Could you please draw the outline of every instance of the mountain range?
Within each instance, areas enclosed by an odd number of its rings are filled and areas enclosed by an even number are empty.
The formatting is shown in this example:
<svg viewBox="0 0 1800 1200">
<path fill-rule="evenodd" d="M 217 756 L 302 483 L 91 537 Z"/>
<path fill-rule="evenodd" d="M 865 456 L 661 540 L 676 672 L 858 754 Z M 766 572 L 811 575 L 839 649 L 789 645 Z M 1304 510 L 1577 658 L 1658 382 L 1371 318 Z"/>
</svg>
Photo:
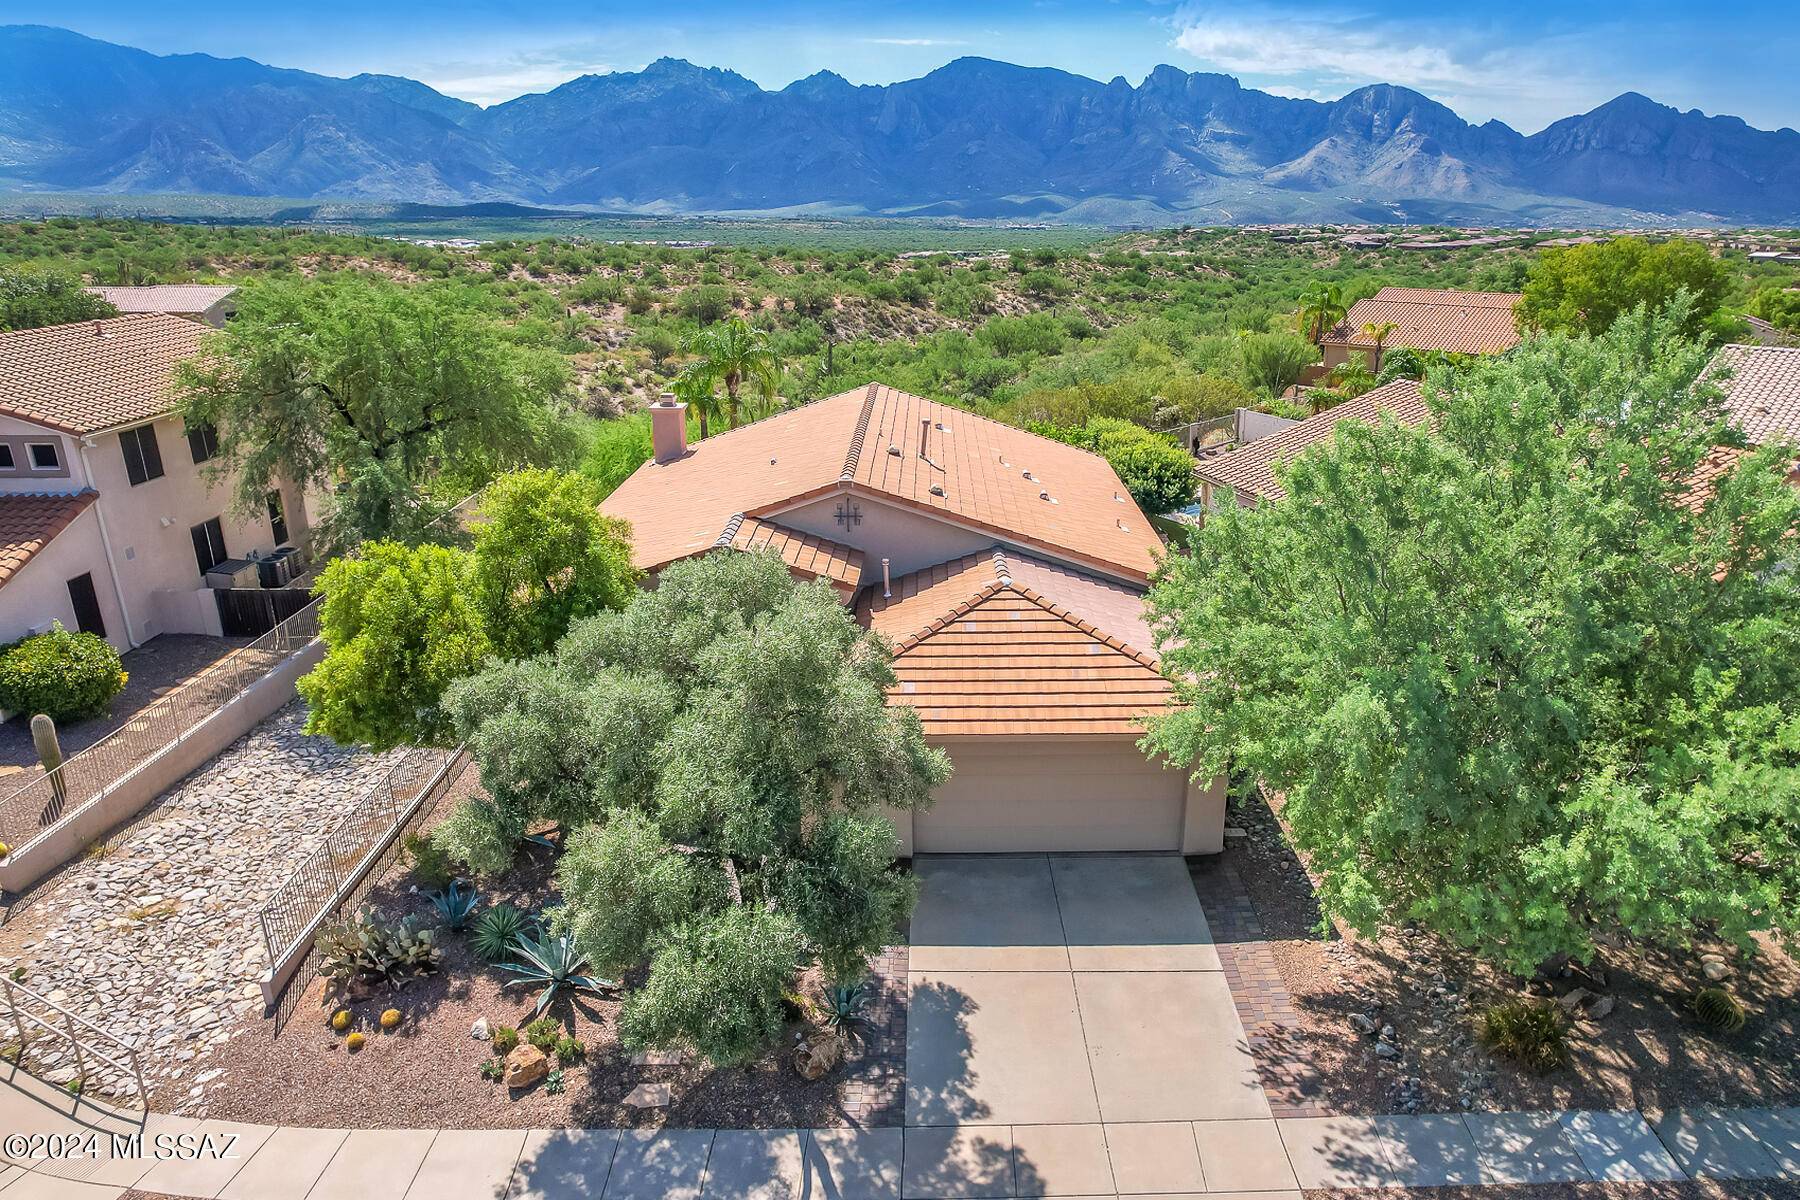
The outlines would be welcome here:
<svg viewBox="0 0 1800 1200">
<path fill-rule="evenodd" d="M 500 201 L 650 213 L 746 212 L 1219 223 L 1304 219 L 1502 224 L 1728 222 L 1800 224 L 1800 132 L 1756 130 L 1738 118 L 1675 110 L 1633 92 L 1526 136 L 1495 120 L 1474 126 L 1423 94 L 1391 84 L 1362 87 L 1333 102 L 1287 98 L 1244 87 L 1232 77 L 1159 66 L 1138 85 L 975 58 L 959 59 L 916 80 L 864 87 L 824 71 L 772 92 L 733 72 L 662 58 L 641 71 L 582 76 L 549 91 L 482 108 L 403 77 L 365 74 L 346 79 L 197 54 L 160 56 L 43 26 L 0 26 L 0 191 L 190 194 L 456 203 Z"/>
</svg>

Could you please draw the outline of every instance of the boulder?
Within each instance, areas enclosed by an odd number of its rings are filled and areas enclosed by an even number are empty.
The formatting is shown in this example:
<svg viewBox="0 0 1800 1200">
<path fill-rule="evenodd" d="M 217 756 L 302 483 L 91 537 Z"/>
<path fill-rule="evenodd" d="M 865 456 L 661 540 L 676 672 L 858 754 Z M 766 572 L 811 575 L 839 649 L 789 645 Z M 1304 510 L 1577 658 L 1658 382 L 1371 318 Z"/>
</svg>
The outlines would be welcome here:
<svg viewBox="0 0 1800 1200">
<path fill-rule="evenodd" d="M 1705 954 L 1700 960 L 1703 974 L 1710 982 L 1721 982 L 1730 977 L 1732 970 L 1728 962 L 1723 956 L 1716 954 Z"/>
<path fill-rule="evenodd" d="M 483 1017 L 477 1019 L 471 1026 L 470 1035 L 472 1039 L 480 1041 L 491 1041 L 491 1028 L 487 1019 Z"/>
<path fill-rule="evenodd" d="M 639 1083 L 622 1101 L 626 1106 L 637 1109 L 650 1108 L 667 1108 L 670 1102 L 671 1090 L 667 1083 L 647 1083 Z"/>
<path fill-rule="evenodd" d="M 1357 1033 L 1365 1036 L 1375 1034 L 1377 1027 L 1376 1022 L 1366 1014 L 1360 1013 L 1352 1013 L 1348 1019 L 1350 1025 Z"/>
<path fill-rule="evenodd" d="M 548 1059 L 543 1052 L 531 1045 L 520 1045 L 508 1054 L 505 1059 L 504 1082 L 509 1089 L 522 1089 L 540 1081 L 546 1077 L 549 1071 Z"/>
</svg>

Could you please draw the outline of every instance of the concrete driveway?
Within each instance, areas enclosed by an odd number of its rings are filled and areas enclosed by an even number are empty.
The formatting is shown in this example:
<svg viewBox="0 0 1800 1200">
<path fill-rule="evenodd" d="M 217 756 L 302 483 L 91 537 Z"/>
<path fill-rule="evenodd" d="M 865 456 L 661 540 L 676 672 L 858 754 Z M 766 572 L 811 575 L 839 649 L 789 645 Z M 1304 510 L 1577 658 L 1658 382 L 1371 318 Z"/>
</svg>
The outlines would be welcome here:
<svg viewBox="0 0 1800 1200">
<path fill-rule="evenodd" d="M 1270 1112 L 1205 919 L 1181 857 L 1147 855 L 922 856 L 914 863 L 922 888 L 911 931 L 907 1064 L 908 1126 L 1077 1124 L 1269 1118 Z"/>
</svg>

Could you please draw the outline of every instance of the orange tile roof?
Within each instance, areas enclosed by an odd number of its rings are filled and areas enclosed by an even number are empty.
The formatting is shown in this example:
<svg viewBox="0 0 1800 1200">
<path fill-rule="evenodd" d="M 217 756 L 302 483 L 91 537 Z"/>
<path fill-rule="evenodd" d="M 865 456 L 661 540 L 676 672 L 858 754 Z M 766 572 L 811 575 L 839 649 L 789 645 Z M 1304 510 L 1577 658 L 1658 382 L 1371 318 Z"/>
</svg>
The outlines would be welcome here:
<svg viewBox="0 0 1800 1200">
<path fill-rule="evenodd" d="M 1167 705 L 1173 692 L 1149 650 L 1140 594 L 1114 583 L 997 547 L 991 552 L 962 558 L 901 577 L 884 600 L 878 585 L 865 589 L 857 605 L 858 620 L 896 642 L 894 669 L 899 681 L 889 698 L 917 709 L 927 736 L 1008 736 L 1050 734 L 1135 735 L 1142 732 L 1142 717 Z"/>
<path fill-rule="evenodd" d="M 636 564 L 647 571 L 712 547 L 726 521 L 736 513 L 774 519 L 784 507 L 844 489 L 921 511 L 1132 580 L 1148 578 L 1162 549 L 1160 540 L 1103 457 L 961 410 L 874 383 L 695 443 L 677 460 L 645 463 L 602 504 L 603 511 L 632 523 Z M 923 429 L 926 454 L 918 453 Z"/>
<path fill-rule="evenodd" d="M 200 314 L 237 292 L 236 287 L 227 285 L 176 284 L 137 286 L 94 286 L 85 290 L 101 297 L 122 313 Z"/>
<path fill-rule="evenodd" d="M 0 334 L 0 413 L 80 436 L 157 418 L 175 407 L 172 385 L 176 364 L 195 355 L 210 327 L 172 315 L 140 314 Z"/>
<path fill-rule="evenodd" d="M 1688 480 L 1689 487 L 1678 500 L 1679 506 L 1699 513 L 1712 498 L 1720 480 L 1731 474 L 1741 459 L 1753 452 L 1747 449 L 1716 445 L 1699 464 Z"/>
<path fill-rule="evenodd" d="M 1366 298 L 1353 304 L 1345 318 L 1322 338 L 1320 343 L 1372 349 L 1375 343 L 1361 332 L 1365 324 L 1393 323 L 1396 328 L 1383 345 L 1464 353 L 1491 353 L 1510 349 L 1520 341 L 1512 310 L 1522 298 L 1520 294 L 1468 292 L 1413 288 L 1385 287 L 1373 298 Z"/>
<path fill-rule="evenodd" d="M 1374 425 L 1384 413 L 1407 425 L 1417 425 L 1429 415 L 1418 382 L 1410 380 L 1397 380 L 1223 455 L 1202 461 L 1196 469 L 1203 479 L 1216 486 L 1228 486 L 1236 491 L 1240 503 L 1281 499 L 1286 493 L 1274 476 L 1274 463 L 1290 461 L 1315 444 L 1327 441 L 1334 435 L 1338 424 L 1349 419 Z"/>
<path fill-rule="evenodd" d="M 0 587 L 4 587 L 34 556 L 46 547 L 83 512 L 98 499 L 98 493 L 91 489 L 79 493 L 67 494 L 14 493 L 0 494 Z"/>
<path fill-rule="evenodd" d="M 755 518 L 739 515 L 733 517 L 718 540 L 717 545 L 749 552 L 771 551 L 779 555 L 792 571 L 808 578 L 824 578 L 839 586 L 853 588 L 860 584 L 864 566 L 864 555 L 858 549 Z"/>
<path fill-rule="evenodd" d="M 1724 393 L 1723 405 L 1734 424 L 1752 444 L 1779 437 L 1800 443 L 1800 347 L 1756 345 L 1728 345 L 1720 348 L 1709 370 L 1724 377 L 1720 385 Z"/>
</svg>

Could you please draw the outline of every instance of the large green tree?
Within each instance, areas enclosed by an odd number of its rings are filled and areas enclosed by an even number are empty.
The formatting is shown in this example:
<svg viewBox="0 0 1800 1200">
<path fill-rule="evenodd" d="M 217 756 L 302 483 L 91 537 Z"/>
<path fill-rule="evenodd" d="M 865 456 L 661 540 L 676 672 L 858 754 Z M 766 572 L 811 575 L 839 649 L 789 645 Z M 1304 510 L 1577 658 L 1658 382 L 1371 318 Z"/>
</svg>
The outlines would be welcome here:
<svg viewBox="0 0 1800 1200">
<path fill-rule="evenodd" d="M 342 546 L 363 538 L 418 539 L 428 535 L 445 505 L 513 467 L 557 462 L 573 454 L 573 437 L 564 418 L 570 373 L 561 356 L 549 347 L 528 343 L 496 317 L 473 289 L 402 285 L 349 275 L 312 280 L 270 282 L 245 290 L 236 317 L 181 374 L 184 416 L 218 429 L 217 474 L 234 480 L 240 504 L 256 505 L 279 478 L 333 490 L 327 535 Z"/>
<path fill-rule="evenodd" d="M 637 584 L 626 525 L 598 512 L 605 492 L 597 483 L 580 475 L 541 468 L 512 472 L 494 481 L 481 497 L 472 550 L 472 582 L 488 635 L 498 653 L 506 657 L 524 657 L 548 651 L 576 619 L 628 604 Z"/>
<path fill-rule="evenodd" d="M 117 309 L 101 297 L 85 290 L 74 275 L 28 266 L 0 266 L 0 331 L 31 329 L 117 315 Z"/>
<path fill-rule="evenodd" d="M 1606 242 L 1544 250 L 1532 265 L 1515 315 L 1521 330 L 1598 334 L 1608 329 L 1616 320 L 1640 306 L 1659 310 L 1685 291 L 1691 298 L 1680 333 L 1692 339 L 1703 335 L 1719 309 L 1731 281 L 1727 268 L 1699 243 L 1679 239 L 1657 242 L 1627 235 Z"/>
<path fill-rule="evenodd" d="M 599 489 L 590 479 L 540 468 L 503 475 L 488 488 L 475 511 L 473 549 L 388 542 L 365 543 L 356 553 L 330 561 L 315 588 L 323 598 L 321 636 L 328 650 L 318 667 L 300 680 L 300 691 L 312 707 L 308 728 L 346 744 L 368 744 L 381 749 L 408 743 L 453 745 L 455 732 L 441 701 L 452 682 L 474 675 L 490 657 L 513 658 L 541 654 L 556 644 L 574 620 L 629 603 L 637 585 L 626 528 L 598 513 Z"/>
<path fill-rule="evenodd" d="M 1661 316 L 1629 313 L 1598 338 L 1530 337 L 1511 355 L 1463 367 L 1448 390 L 1426 389 L 1436 419 L 1417 428 L 1351 423 L 1283 470 L 1284 501 L 1212 514 L 1188 556 L 1171 556 L 1150 598 L 1182 707 L 1156 722 L 1148 743 L 1207 774 L 1236 768 L 1284 792 L 1293 838 L 1320 874 L 1326 911 L 1365 931 L 1416 921 L 1525 972 L 1556 953 L 1586 956 L 1600 931 L 1674 944 L 1707 926 L 1743 943 L 1755 929 L 1800 933 L 1800 573 L 1795 562 L 1800 492 L 1783 481 L 1796 448 L 1773 445 L 1743 456 L 1709 491 L 1692 482 L 1731 436 L 1700 373 L 1708 352 L 1683 336 L 1687 305 Z"/>
<path fill-rule="evenodd" d="M 856 979 L 909 913 L 914 887 L 893 865 L 898 842 L 882 806 L 918 807 L 950 773 L 944 754 L 925 745 L 916 712 L 885 703 L 893 677 L 884 645 L 854 622 L 828 584 L 796 582 L 777 557 L 719 551 L 669 567 L 625 609 L 578 622 L 551 656 L 498 665 L 452 688 L 446 703 L 478 761 L 486 795 L 456 811 L 441 828 L 445 843 L 480 870 L 504 869 L 524 833 L 547 819 L 572 829 L 558 875 L 566 905 L 555 916 L 604 971 L 622 973 L 647 962 L 648 978 L 628 999 L 620 1024 L 629 1043 L 689 1043 L 718 1063 L 745 1061 L 765 1049 L 780 1031 L 782 995 L 802 966 L 816 960 L 835 978 Z"/>
</svg>

